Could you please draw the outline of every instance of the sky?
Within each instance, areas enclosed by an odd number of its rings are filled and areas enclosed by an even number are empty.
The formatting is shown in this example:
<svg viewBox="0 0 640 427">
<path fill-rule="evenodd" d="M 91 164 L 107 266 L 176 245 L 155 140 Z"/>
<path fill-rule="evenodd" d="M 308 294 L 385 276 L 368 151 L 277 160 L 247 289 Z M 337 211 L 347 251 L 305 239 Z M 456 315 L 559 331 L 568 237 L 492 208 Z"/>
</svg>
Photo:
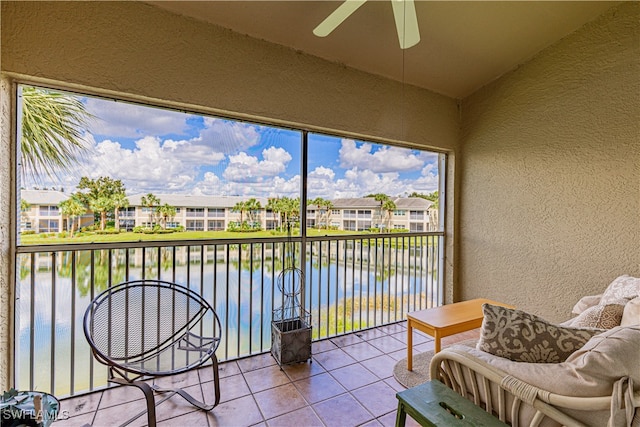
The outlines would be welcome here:
<svg viewBox="0 0 640 427">
<path fill-rule="evenodd" d="M 67 192 L 73 192 L 82 175 L 93 179 L 104 176 L 122 180 L 129 195 L 144 193 L 261 197 L 296 197 L 300 195 L 301 132 L 292 130 L 187 113 L 178 111 L 90 97 L 81 97 L 87 109 L 94 116 L 84 136 L 88 149 L 73 172 L 60 175 L 57 180 L 44 180 L 36 186 L 62 188 Z M 318 134 L 309 134 L 308 198 L 322 197 L 328 199 L 363 196 L 374 193 L 383 193 L 393 197 L 415 192 L 427 194 L 438 189 L 438 156 L 434 153 Z M 26 189 L 37 185 L 29 181 L 22 183 Z"/>
</svg>

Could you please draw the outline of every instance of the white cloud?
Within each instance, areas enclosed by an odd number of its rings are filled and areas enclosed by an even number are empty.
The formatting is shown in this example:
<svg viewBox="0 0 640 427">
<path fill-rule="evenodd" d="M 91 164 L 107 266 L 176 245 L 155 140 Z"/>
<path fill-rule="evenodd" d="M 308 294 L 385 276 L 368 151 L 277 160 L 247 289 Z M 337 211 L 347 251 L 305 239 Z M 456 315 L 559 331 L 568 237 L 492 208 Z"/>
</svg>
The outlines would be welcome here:
<svg viewBox="0 0 640 427">
<path fill-rule="evenodd" d="M 260 134 L 257 126 L 241 122 L 236 122 L 224 120 L 212 117 L 204 117 L 204 128 L 200 133 L 199 137 L 203 144 L 218 152 L 226 154 L 232 154 L 241 152 L 259 143 L 260 139 Z"/>
<path fill-rule="evenodd" d="M 372 144 L 364 143 L 358 148 L 354 140 L 343 139 L 339 154 L 340 166 L 347 169 L 352 168 L 367 169 L 376 173 L 403 172 L 419 170 L 424 165 L 424 161 L 411 150 L 403 148 L 384 146 L 374 152 Z"/>
<path fill-rule="evenodd" d="M 274 177 L 286 170 L 286 166 L 292 158 L 290 154 L 280 147 L 271 147 L 262 151 L 262 156 L 264 160 L 259 160 L 256 156 L 251 156 L 244 152 L 235 155 L 229 156 L 229 164 L 222 176 L 230 182 L 245 183 L 257 183 L 264 182 L 265 178 Z"/>
<path fill-rule="evenodd" d="M 73 173 L 61 174 L 57 182 L 43 181 L 40 186 L 63 187 L 70 193 L 83 175 L 93 178 L 107 176 L 124 181 L 129 193 L 148 192 L 170 192 L 215 195 L 278 196 L 298 197 L 300 191 L 300 176 L 284 177 L 287 167 L 293 159 L 291 154 L 281 147 L 270 146 L 257 153 L 265 127 L 210 117 L 197 118 L 185 113 L 87 97 L 85 101 L 90 112 L 104 120 L 96 120 L 90 129 L 94 134 L 109 135 L 108 139 L 97 142 L 91 133 L 85 135 L 91 150 Z M 339 168 L 318 167 L 308 174 L 308 196 L 329 198 L 359 197 L 372 193 L 383 193 L 393 196 L 413 192 L 429 193 L 438 189 L 438 154 L 368 143 L 359 144 L 349 139 L 343 139 L 337 161 L 345 171 L 343 177 Z M 188 134 L 192 135 L 181 139 L 163 139 L 164 135 Z M 420 170 L 420 177 L 409 180 L 404 178 L 403 172 L 412 172 L 414 178 Z M 123 145 L 123 138 L 135 138 L 134 146 Z M 227 165 L 223 172 L 219 166 L 214 172 L 207 169 L 221 164 Z M 195 122 L 201 129 L 193 128 Z"/>
<path fill-rule="evenodd" d="M 268 177 L 252 183 L 234 182 L 225 182 L 213 173 L 208 172 L 202 181 L 198 182 L 191 193 L 198 195 L 223 195 L 230 196 L 239 195 L 261 197 L 275 197 L 279 196 L 298 197 L 300 194 L 300 177 L 297 175 L 287 180 L 279 176 Z"/>
<path fill-rule="evenodd" d="M 216 153 L 208 153 L 202 152 L 202 147 L 192 145 L 187 142 L 176 145 L 171 143 L 163 142 L 160 138 L 149 136 L 136 140 L 134 148 L 123 147 L 118 141 L 108 140 L 97 142 L 92 138 L 88 138 L 91 144 L 90 154 L 85 156 L 84 162 L 79 162 L 73 172 L 64 175 L 62 180 L 57 186 L 61 185 L 73 192 L 82 175 L 93 179 L 104 176 L 122 180 L 130 194 L 140 192 L 164 192 L 168 191 L 185 192 L 193 186 L 200 172 L 201 166 L 207 162 L 216 163 L 223 159 L 223 155 Z"/>
<path fill-rule="evenodd" d="M 173 110 L 156 108 L 124 102 L 117 102 L 90 97 L 85 99 L 87 110 L 96 117 L 90 124 L 90 129 L 91 134 L 107 135 L 111 138 L 138 138 L 146 136 L 160 136 L 170 134 L 181 134 L 186 132 L 188 128 L 187 120 L 196 116 Z"/>
</svg>

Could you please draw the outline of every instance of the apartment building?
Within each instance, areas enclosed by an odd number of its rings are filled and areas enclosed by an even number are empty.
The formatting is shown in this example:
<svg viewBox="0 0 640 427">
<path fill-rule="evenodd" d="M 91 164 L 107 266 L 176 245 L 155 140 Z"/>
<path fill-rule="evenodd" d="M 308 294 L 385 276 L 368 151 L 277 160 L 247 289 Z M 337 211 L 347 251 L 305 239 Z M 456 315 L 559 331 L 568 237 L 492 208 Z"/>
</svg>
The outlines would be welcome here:
<svg viewBox="0 0 640 427">
<path fill-rule="evenodd" d="M 21 200 L 27 202 L 20 205 L 20 223 L 19 228 L 20 232 L 51 233 L 56 233 L 68 230 L 71 225 L 68 218 L 62 215 L 59 204 L 68 199 L 70 195 L 61 191 L 51 190 L 20 190 Z M 79 227 L 90 225 L 93 221 L 93 214 L 87 213 L 76 220 Z"/>
<path fill-rule="evenodd" d="M 161 205 L 167 204 L 175 208 L 175 216 L 163 218 L 157 213 L 157 207 L 147 207 L 142 202 L 143 194 L 128 196 L 129 207 L 119 209 L 118 218 L 120 228 L 130 230 L 137 226 L 150 227 L 161 225 L 167 228 L 174 228 L 181 226 L 188 231 L 219 231 L 226 230 L 230 224 L 245 221 L 256 222 L 259 227 L 267 230 L 276 229 L 279 225 L 279 215 L 265 208 L 268 202 L 268 198 L 255 198 L 263 208 L 256 212 L 240 212 L 233 209 L 240 202 L 246 201 L 247 197 L 237 196 L 206 196 L 166 194 L 157 195 Z M 437 210 L 430 201 L 420 198 L 399 198 L 391 199 L 397 208 L 392 211 L 383 209 L 380 202 L 372 198 L 343 198 L 332 200 L 332 208 L 328 211 L 322 206 L 309 205 L 307 211 L 307 227 L 328 228 L 353 231 L 364 231 L 374 228 L 381 230 L 400 229 L 414 232 L 437 231 Z M 22 190 L 21 194 L 22 200 L 26 201 L 29 207 L 21 212 L 20 232 L 33 231 L 37 233 L 68 231 L 69 219 L 62 215 L 58 205 L 71 196 L 60 191 L 46 190 Z M 89 213 L 81 218 L 80 226 L 92 225 L 93 214 Z"/>
<path fill-rule="evenodd" d="M 234 207 L 240 202 L 246 201 L 248 197 L 236 196 L 205 196 L 189 195 L 161 194 L 157 196 L 161 205 L 168 204 L 176 209 L 176 215 L 167 219 L 166 228 L 175 228 L 182 225 L 187 231 L 217 231 L 226 230 L 230 222 L 257 221 L 264 229 L 273 229 L 276 218 L 273 213 L 264 209 L 269 200 L 265 198 L 256 198 L 263 209 L 256 213 L 234 211 Z M 131 229 L 136 226 L 152 227 L 157 224 L 163 224 L 160 216 L 156 214 L 157 208 L 151 208 L 143 205 L 142 200 L 143 194 L 129 196 L 129 207 L 120 210 L 119 217 L 121 227 Z"/>
<path fill-rule="evenodd" d="M 331 209 L 310 205 L 307 210 L 307 226 L 323 228 L 328 225 L 335 229 L 355 231 L 363 231 L 375 228 L 382 230 L 397 229 L 415 232 L 434 231 L 438 229 L 437 218 L 437 211 L 432 202 L 422 198 L 394 198 L 390 199 L 396 205 L 393 211 L 384 209 L 381 202 L 369 197 L 363 198 L 343 198 L 333 200 Z"/>
</svg>

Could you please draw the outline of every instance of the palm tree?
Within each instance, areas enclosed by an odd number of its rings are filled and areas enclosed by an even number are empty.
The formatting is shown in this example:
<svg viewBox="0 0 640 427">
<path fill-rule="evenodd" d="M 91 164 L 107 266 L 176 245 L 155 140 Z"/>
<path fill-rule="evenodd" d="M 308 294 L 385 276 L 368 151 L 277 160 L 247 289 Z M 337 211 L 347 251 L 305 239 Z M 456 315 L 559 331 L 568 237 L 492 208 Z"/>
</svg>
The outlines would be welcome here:
<svg viewBox="0 0 640 427">
<path fill-rule="evenodd" d="M 115 226 L 116 230 L 120 230 L 119 221 L 119 211 L 121 208 L 125 208 L 129 206 L 129 201 L 125 194 L 126 193 L 117 193 L 112 196 L 112 200 L 114 208 L 114 214 Z"/>
<path fill-rule="evenodd" d="M 397 207 L 394 201 L 390 199 L 388 199 L 383 203 L 382 208 L 386 213 L 385 217 L 386 229 L 388 230 L 390 226 L 391 218 L 391 217 L 393 213 L 396 209 Z"/>
<path fill-rule="evenodd" d="M 75 218 L 81 216 L 87 212 L 87 208 L 77 196 L 78 195 L 73 195 L 70 198 L 60 203 L 59 207 L 62 214 L 70 218 L 71 222 L 70 233 L 70 237 L 73 237 L 74 231 L 76 227 Z"/>
<path fill-rule="evenodd" d="M 149 209 L 149 222 L 151 228 L 153 225 L 153 221 L 154 207 L 161 205 L 160 204 L 160 199 L 151 193 L 149 193 L 145 196 L 142 196 L 141 200 L 141 204 Z"/>
<path fill-rule="evenodd" d="M 380 203 L 379 212 L 379 216 L 380 224 L 378 225 L 382 225 L 384 221 L 383 218 L 383 207 L 385 202 L 391 199 L 386 194 L 380 193 L 377 194 L 366 196 L 368 197 L 372 197 L 377 201 Z"/>
<path fill-rule="evenodd" d="M 100 214 L 100 229 L 104 230 L 106 225 L 107 213 L 114 209 L 114 205 L 112 199 L 106 196 L 102 196 L 90 200 L 89 207 L 91 210 Z"/>
<path fill-rule="evenodd" d="M 232 211 L 241 213 L 240 214 L 240 224 L 238 225 L 242 226 L 243 222 L 243 215 L 246 210 L 247 210 L 247 206 L 245 201 L 240 201 L 242 202 L 238 202 L 233 206 Z"/>
<path fill-rule="evenodd" d="M 297 197 L 292 199 L 290 198 L 286 198 L 285 205 L 286 218 L 287 222 L 293 220 L 299 220 L 300 214 L 300 199 L 301 198 Z"/>
<path fill-rule="evenodd" d="M 157 212 L 160 217 L 162 220 L 163 225 L 163 229 L 166 229 L 167 219 L 175 217 L 177 211 L 175 207 L 167 204 L 166 202 L 164 205 L 160 206 L 157 208 Z"/>
<path fill-rule="evenodd" d="M 282 199 L 278 198 L 269 198 L 265 209 L 273 212 L 277 216 L 278 222 L 278 228 L 281 232 L 282 228 L 282 216 L 283 208 Z"/>
<path fill-rule="evenodd" d="M 252 198 L 245 202 L 245 208 L 248 213 L 248 221 L 250 222 L 251 228 L 256 228 L 257 216 L 259 212 L 262 208 L 261 204 L 256 198 Z"/>
<path fill-rule="evenodd" d="M 24 176 L 29 176 L 35 180 L 44 175 L 55 177 L 56 173 L 69 170 L 76 160 L 87 148 L 87 144 L 83 139 L 83 135 L 88 122 L 95 117 L 88 113 L 83 103 L 77 98 L 73 96 L 49 90 L 27 86 L 23 86 L 21 91 L 22 103 L 22 120 L 20 145 L 21 155 L 21 169 Z"/>
<path fill-rule="evenodd" d="M 21 199 L 20 202 L 20 206 L 21 220 L 27 222 L 25 221 L 29 221 L 29 217 L 27 213 L 31 208 L 31 204 L 28 203 L 25 199 Z"/>
<path fill-rule="evenodd" d="M 318 228 L 320 228 L 320 224 L 324 223 L 326 229 L 329 229 L 329 221 L 331 213 L 331 209 L 333 208 L 333 203 L 329 200 L 325 199 L 321 197 L 317 197 L 310 201 L 310 203 L 317 206 L 319 215 L 318 222 Z"/>
</svg>

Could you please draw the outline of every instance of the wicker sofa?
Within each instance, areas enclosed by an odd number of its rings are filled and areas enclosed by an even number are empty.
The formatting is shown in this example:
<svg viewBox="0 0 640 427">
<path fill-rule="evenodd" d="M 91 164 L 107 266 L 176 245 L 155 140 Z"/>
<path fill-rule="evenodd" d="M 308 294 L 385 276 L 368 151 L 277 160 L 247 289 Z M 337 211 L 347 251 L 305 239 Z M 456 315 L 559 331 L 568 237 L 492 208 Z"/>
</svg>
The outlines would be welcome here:
<svg viewBox="0 0 640 427">
<path fill-rule="evenodd" d="M 438 379 L 457 392 L 512 426 L 574 426 L 615 427 L 629 426 L 640 427 L 640 279 L 627 276 L 619 276 L 602 295 L 585 297 L 578 302 L 572 311 L 578 316 L 560 325 L 554 325 L 523 311 L 486 307 L 480 340 L 476 347 L 457 345 L 446 348 L 433 357 L 430 367 L 431 379 Z M 627 292 L 621 295 L 620 283 L 628 285 Z M 596 325 L 590 323 L 596 318 Z"/>
</svg>

